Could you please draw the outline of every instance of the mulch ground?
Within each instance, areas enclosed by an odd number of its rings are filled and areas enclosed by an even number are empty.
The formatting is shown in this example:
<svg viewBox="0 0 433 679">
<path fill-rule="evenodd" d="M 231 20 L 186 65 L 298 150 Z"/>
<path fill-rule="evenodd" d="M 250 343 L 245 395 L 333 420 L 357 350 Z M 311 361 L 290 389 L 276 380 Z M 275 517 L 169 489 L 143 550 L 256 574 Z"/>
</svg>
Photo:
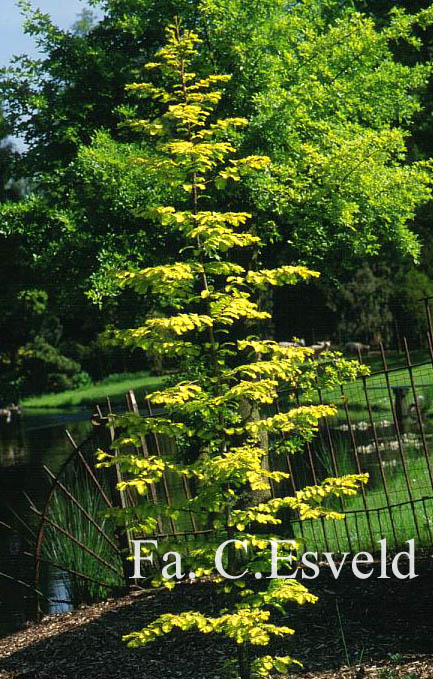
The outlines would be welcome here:
<svg viewBox="0 0 433 679">
<path fill-rule="evenodd" d="M 128 649 L 122 641 L 122 634 L 138 629 L 163 612 L 198 609 L 215 614 L 222 605 L 215 597 L 210 583 L 185 583 L 170 591 L 155 591 L 138 594 L 46 618 L 41 622 L 0 640 L 0 679 L 221 679 L 223 662 L 233 653 L 228 641 L 194 633 L 173 634 L 143 649 Z M 289 611 L 285 623 L 296 628 L 296 634 L 277 649 L 279 654 L 289 654 L 303 662 L 305 668 L 292 676 L 301 679 L 433 679 L 433 560 L 429 559 L 416 569 L 420 576 L 413 580 L 380 579 L 356 580 L 347 568 L 336 582 L 325 568 L 319 578 L 310 584 L 310 589 L 321 597 L 317 605 L 294 608 Z"/>
</svg>

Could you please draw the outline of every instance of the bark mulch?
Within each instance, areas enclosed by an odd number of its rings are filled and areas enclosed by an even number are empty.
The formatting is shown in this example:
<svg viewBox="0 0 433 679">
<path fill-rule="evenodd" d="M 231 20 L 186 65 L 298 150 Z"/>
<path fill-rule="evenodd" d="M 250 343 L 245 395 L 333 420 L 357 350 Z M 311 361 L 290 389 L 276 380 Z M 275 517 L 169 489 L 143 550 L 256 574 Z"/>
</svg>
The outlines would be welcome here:
<svg viewBox="0 0 433 679">
<path fill-rule="evenodd" d="M 128 649 L 122 641 L 122 635 L 141 627 L 163 612 L 199 609 L 209 613 L 218 612 L 222 602 L 215 598 L 210 583 L 185 583 L 172 590 L 146 592 L 79 609 L 71 613 L 48 617 L 41 622 L 0 640 L 0 679 L 221 679 L 223 662 L 233 653 L 228 641 L 194 633 L 173 634 L 143 649 Z M 307 679 L 433 679 L 433 563 L 431 559 L 416 568 L 420 576 L 414 580 L 378 579 L 356 580 L 347 568 L 336 582 L 325 568 L 318 579 L 310 582 L 310 589 L 321 597 L 316 605 L 297 608 L 289 611 L 285 623 L 294 627 L 297 633 L 276 650 L 280 654 L 289 654 L 304 662 L 304 669 L 292 676 Z"/>
</svg>

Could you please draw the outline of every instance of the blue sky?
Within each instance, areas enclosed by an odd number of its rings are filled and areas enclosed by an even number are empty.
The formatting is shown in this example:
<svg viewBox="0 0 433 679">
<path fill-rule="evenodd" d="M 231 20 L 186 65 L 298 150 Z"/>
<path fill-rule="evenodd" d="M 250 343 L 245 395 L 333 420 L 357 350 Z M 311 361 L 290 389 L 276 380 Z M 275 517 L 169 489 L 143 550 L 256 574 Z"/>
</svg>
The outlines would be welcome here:
<svg viewBox="0 0 433 679">
<path fill-rule="evenodd" d="M 22 27 L 23 18 L 20 11 L 16 6 L 16 0 L 0 0 L 0 67 L 7 66 L 13 55 L 26 54 L 33 56 L 38 56 L 38 51 L 33 39 L 24 33 Z M 51 15 L 54 23 L 62 28 L 68 28 L 73 24 L 83 8 L 87 6 L 86 0 L 32 0 L 32 5 Z M 18 149 L 26 148 L 21 139 L 11 137 Z"/>
<path fill-rule="evenodd" d="M 16 0 L 0 0 L 0 66 L 4 66 L 8 64 L 11 57 L 15 54 L 20 54 L 25 53 L 34 56 L 38 54 L 34 43 L 32 39 L 24 34 L 22 28 L 22 17 L 20 12 L 16 6 Z M 77 16 L 86 4 L 86 0 L 32 0 L 33 5 L 50 14 L 56 24 L 63 28 L 68 28 L 73 24 Z"/>
</svg>

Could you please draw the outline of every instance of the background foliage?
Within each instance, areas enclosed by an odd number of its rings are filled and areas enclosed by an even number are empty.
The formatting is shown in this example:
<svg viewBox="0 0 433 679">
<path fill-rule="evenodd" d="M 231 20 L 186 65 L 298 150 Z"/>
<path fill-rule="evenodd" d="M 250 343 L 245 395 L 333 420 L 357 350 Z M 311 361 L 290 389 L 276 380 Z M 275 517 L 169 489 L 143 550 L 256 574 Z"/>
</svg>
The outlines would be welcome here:
<svg viewBox="0 0 433 679">
<path fill-rule="evenodd" d="M 4 115 L 3 132 L 22 136 L 28 146 L 20 155 L 5 147 L 2 162 L 3 185 L 0 234 L 4 248 L 2 299 L 17 326 L 21 312 L 17 296 L 32 288 L 47 293 L 46 313 L 62 329 L 56 344 L 47 340 L 60 354 L 78 363 L 94 379 L 103 376 L 98 356 L 105 330 L 115 321 L 141 320 L 152 311 L 152 300 L 124 290 L 119 296 L 106 271 L 126 264 L 151 265 L 165 255 L 168 262 L 178 247 L 138 211 L 142 201 L 169 202 L 174 189 L 159 181 L 157 174 L 144 174 L 129 159 L 150 145 L 120 123 L 131 104 L 124 86 L 139 78 L 143 65 L 163 42 L 164 28 L 174 15 L 181 15 L 185 26 L 193 28 L 203 40 L 195 68 L 203 77 L 216 70 L 233 75 L 220 106 L 220 114 L 247 115 L 252 124 L 235 138 L 243 154 L 268 154 L 273 160 L 273 171 L 226 188 L 224 203 L 251 207 L 257 216 L 257 228 L 266 246 L 263 259 L 271 265 L 296 261 L 322 270 L 322 279 L 299 297 L 308 302 L 301 307 L 291 292 L 278 295 L 279 308 L 293 311 L 275 314 L 276 334 L 283 339 L 309 332 L 308 339 L 372 340 L 370 330 L 374 325 L 375 303 L 365 302 L 372 315 L 360 327 L 341 320 L 350 314 L 345 287 L 350 280 L 354 291 L 362 276 L 364 260 L 379 257 L 395 283 L 392 305 L 383 290 L 381 309 L 405 319 L 406 309 L 400 303 L 415 258 L 430 281 L 430 124 L 431 112 L 429 51 L 432 14 L 430 3 L 391 6 L 307 0 L 289 6 L 283 0 L 245 3 L 240 0 L 163 1 L 145 0 L 109 0 L 90 3 L 104 7 L 104 20 L 95 24 L 90 14 L 83 15 L 69 31 L 59 30 L 47 15 L 21 0 L 26 29 L 45 52 L 39 60 L 19 56 L 2 73 L 0 84 Z M 2 360 L 24 392 L 36 388 L 23 375 L 17 352 L 37 335 L 37 322 L 31 314 L 13 348 L 0 345 Z M 142 369 L 148 366 L 113 351 L 109 362 L 111 370 Z M 316 321 L 315 338 L 304 322 L 304 307 L 310 305 Z M 386 321 L 382 336 L 394 342 L 392 325 Z M 373 287 L 360 286 L 358 296 L 372 295 Z M 143 101 L 143 112 L 152 113 L 155 104 Z M 103 313 L 92 304 L 105 296 Z M 330 312 L 314 313 L 324 300 Z M 376 291 L 384 289 L 379 276 Z"/>
</svg>

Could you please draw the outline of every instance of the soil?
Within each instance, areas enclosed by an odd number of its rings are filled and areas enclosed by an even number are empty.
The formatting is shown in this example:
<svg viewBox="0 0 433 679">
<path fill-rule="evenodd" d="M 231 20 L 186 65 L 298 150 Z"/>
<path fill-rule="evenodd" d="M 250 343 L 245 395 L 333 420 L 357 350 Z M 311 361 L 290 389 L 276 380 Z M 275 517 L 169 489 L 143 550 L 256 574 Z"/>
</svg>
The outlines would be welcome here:
<svg viewBox="0 0 433 679">
<path fill-rule="evenodd" d="M 221 606 L 221 601 L 215 599 L 212 583 L 183 583 L 173 590 L 155 590 L 138 593 L 56 616 L 47 617 L 41 622 L 0 640 L 0 679 L 204 679 L 221 679 L 223 663 L 233 654 L 233 647 L 225 640 L 195 633 L 172 634 L 143 649 L 128 649 L 121 635 L 140 628 L 163 612 L 197 609 L 215 614 Z M 289 654 L 303 662 L 304 668 L 291 675 L 300 679 L 433 679 L 433 562 L 431 558 L 417 565 L 418 578 L 412 580 L 382 579 L 356 580 L 349 569 L 344 570 L 338 580 L 334 580 L 328 569 L 323 569 L 319 578 L 310 582 L 310 590 L 321 596 L 317 604 L 290 609 L 284 622 L 295 628 L 296 634 L 276 650 L 280 654 Z"/>
</svg>

